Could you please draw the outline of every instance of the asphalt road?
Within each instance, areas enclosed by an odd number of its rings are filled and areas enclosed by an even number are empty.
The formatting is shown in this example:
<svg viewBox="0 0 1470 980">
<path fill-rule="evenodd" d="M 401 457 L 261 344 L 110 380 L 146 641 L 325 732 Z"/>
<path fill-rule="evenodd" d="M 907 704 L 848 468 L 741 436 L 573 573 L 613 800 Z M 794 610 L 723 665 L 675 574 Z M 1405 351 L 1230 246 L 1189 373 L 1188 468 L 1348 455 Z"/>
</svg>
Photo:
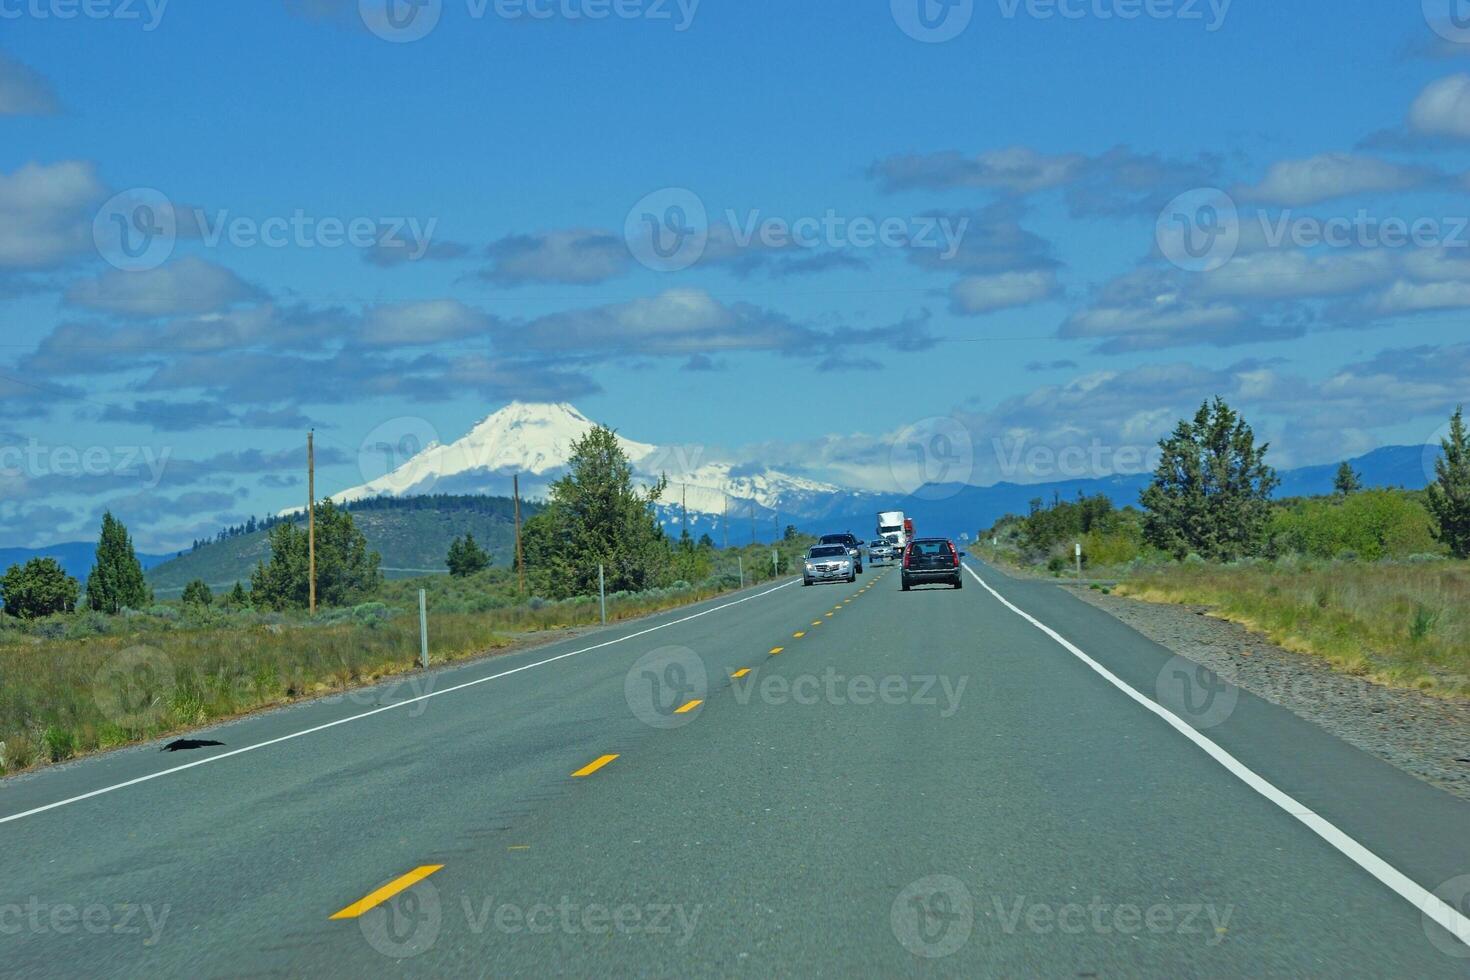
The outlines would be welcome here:
<svg viewBox="0 0 1470 980">
<path fill-rule="evenodd" d="M 546 647 L 416 678 L 414 682 L 247 719 L 207 736 L 224 744 L 181 754 L 135 749 L 0 784 L 0 974 L 7 976 L 692 975 L 1467 976 L 1470 950 L 1422 911 L 1417 900 L 1436 888 L 1449 902 L 1425 906 L 1455 928 L 1470 882 L 1470 807 L 1329 736 L 1296 716 L 1198 674 L 1109 616 L 1045 583 L 1019 582 L 977 564 L 963 588 L 899 592 L 898 572 L 872 568 L 854 585 L 766 588 Z"/>
</svg>

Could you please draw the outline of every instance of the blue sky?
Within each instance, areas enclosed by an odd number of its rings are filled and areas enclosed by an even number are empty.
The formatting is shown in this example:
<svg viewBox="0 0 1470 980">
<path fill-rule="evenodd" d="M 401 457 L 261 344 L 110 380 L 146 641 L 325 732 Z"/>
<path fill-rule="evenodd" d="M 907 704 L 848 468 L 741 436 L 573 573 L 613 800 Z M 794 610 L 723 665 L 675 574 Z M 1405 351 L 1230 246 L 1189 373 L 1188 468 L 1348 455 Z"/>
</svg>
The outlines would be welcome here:
<svg viewBox="0 0 1470 980">
<path fill-rule="evenodd" d="M 1274 442 L 1278 465 L 1314 463 L 1432 437 L 1469 386 L 1470 230 L 1470 34 L 1448 18 L 1449 3 L 1083 0 L 827 2 L 425 0 L 415 20 L 385 20 L 387 0 L 263 0 L 250 4 L 95 0 L 89 17 L 67 0 L 0 0 L 0 545 L 91 537 L 100 508 L 113 505 L 148 548 L 172 549 L 223 524 L 297 503 L 301 432 L 317 426 L 327 491 L 362 483 L 357 450 L 372 431 L 429 427 L 447 441 L 511 399 L 567 401 L 642 442 L 707 446 L 708 454 L 874 489 L 890 485 L 889 447 L 905 428 L 937 418 L 973 442 L 973 482 L 1050 479 L 1023 451 L 1147 446 L 1206 396 L 1225 394 Z M 116 218 L 164 231 L 143 256 L 124 255 Z M 812 231 L 799 245 L 741 239 L 766 220 Z M 673 262 L 652 261 L 645 213 L 660 222 Z M 1160 226 L 1218 247 L 1198 261 Z M 852 221 L 889 227 L 887 242 L 865 243 Z M 947 40 L 921 40 L 920 5 Z M 1384 244 L 1396 225 L 1417 230 L 1409 244 Z M 1116 469 L 1106 452 L 1081 475 Z"/>
</svg>

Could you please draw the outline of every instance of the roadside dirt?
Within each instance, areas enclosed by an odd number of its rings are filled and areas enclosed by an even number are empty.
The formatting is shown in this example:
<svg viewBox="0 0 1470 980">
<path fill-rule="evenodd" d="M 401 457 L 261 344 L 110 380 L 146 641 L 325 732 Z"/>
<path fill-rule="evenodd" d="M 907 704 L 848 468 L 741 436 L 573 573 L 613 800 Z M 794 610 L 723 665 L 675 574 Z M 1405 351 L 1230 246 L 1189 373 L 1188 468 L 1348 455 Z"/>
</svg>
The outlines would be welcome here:
<svg viewBox="0 0 1470 980">
<path fill-rule="evenodd" d="M 1235 685 L 1282 706 L 1356 746 L 1413 775 L 1458 796 L 1470 800 L 1470 700 L 1445 700 L 1410 690 L 1389 688 L 1334 670 L 1323 661 L 1284 650 L 1245 627 L 1209 616 L 1209 607 L 1150 603 L 1064 584 L 1075 595 L 1110 614 L 1175 653 L 1211 669 Z"/>
</svg>

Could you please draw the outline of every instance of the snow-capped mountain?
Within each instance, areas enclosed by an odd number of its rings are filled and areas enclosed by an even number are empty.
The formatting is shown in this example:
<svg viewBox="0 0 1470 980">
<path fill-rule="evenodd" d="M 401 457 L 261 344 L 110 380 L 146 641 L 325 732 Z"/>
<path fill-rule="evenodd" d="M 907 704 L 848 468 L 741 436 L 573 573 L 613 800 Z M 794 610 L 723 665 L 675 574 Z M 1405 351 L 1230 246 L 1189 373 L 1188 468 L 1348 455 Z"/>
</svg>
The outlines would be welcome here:
<svg viewBox="0 0 1470 980">
<path fill-rule="evenodd" d="M 514 402 L 477 423 L 464 437 L 447 445 L 434 441 L 391 470 L 363 484 L 331 496 L 338 503 L 378 496 L 407 496 L 431 493 L 506 494 L 511 474 L 520 474 L 522 493 L 533 498 L 544 494 L 546 486 L 563 473 L 574 443 L 597 424 L 571 405 Z M 770 514 L 804 512 L 845 492 L 844 488 L 767 469 L 737 466 L 725 461 L 705 462 L 702 446 L 661 447 L 618 436 L 639 480 L 649 485 L 665 474 L 670 482 L 659 511 L 671 524 L 686 503 L 691 515 L 728 516 L 731 520 L 768 519 Z M 365 465 L 381 465 L 381 457 L 364 448 Z"/>
</svg>

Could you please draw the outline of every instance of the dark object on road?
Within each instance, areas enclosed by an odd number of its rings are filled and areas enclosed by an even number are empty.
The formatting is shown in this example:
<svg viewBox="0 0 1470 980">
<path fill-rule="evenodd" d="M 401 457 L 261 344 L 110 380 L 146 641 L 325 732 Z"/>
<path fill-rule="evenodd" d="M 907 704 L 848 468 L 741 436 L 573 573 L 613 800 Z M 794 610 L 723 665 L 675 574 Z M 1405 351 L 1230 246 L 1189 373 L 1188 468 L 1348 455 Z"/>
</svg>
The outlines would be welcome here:
<svg viewBox="0 0 1470 980">
<path fill-rule="evenodd" d="M 208 747 L 221 746 L 225 743 L 212 740 L 186 739 L 178 739 L 162 747 L 159 751 L 164 752 L 188 751 Z"/>
<path fill-rule="evenodd" d="M 909 591 L 912 585 L 937 584 L 948 584 L 957 590 L 963 587 L 962 572 L 958 550 L 951 541 L 940 538 L 925 538 L 910 542 L 904 551 L 901 586 L 903 591 Z"/>
</svg>

